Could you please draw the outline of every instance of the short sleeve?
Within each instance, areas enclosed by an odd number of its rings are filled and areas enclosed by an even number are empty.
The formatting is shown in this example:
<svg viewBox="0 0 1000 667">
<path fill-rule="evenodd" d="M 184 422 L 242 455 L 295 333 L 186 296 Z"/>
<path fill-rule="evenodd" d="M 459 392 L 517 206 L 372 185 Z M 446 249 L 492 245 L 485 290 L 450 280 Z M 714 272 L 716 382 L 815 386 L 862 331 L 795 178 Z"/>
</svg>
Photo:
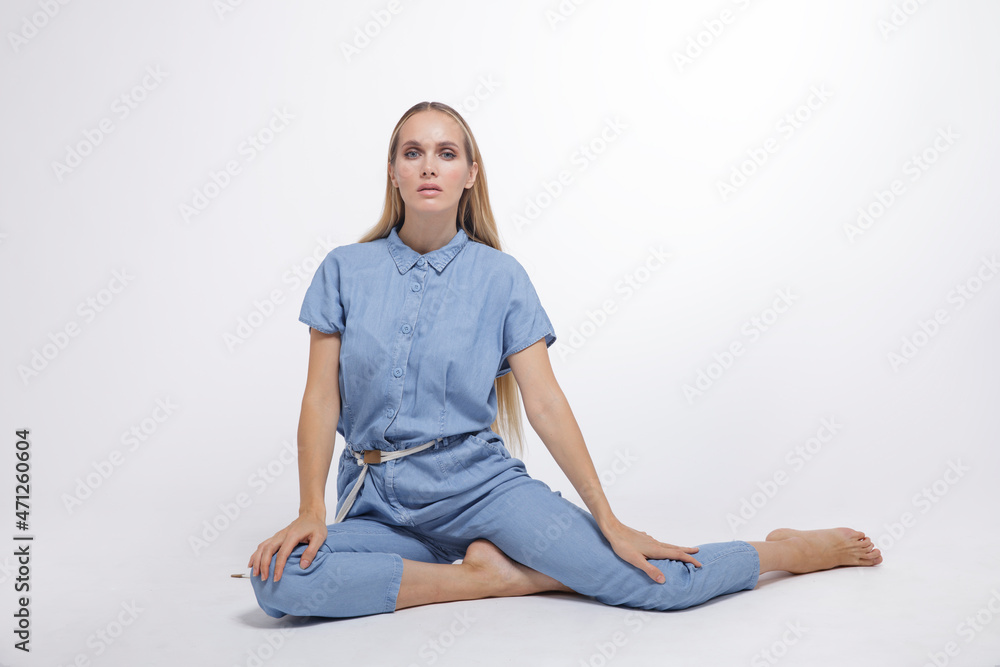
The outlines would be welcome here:
<svg viewBox="0 0 1000 667">
<path fill-rule="evenodd" d="M 323 333 L 330 334 L 343 331 L 345 327 L 344 310 L 341 296 L 340 265 L 335 249 L 328 253 L 316 271 L 306 292 L 300 312 L 299 321 Z"/>
<path fill-rule="evenodd" d="M 552 325 L 524 268 L 516 263 L 510 295 L 502 325 L 502 352 L 501 361 L 496 377 L 500 377 L 511 371 L 508 361 L 509 356 L 526 348 L 544 337 L 547 349 L 555 342 L 556 336 Z"/>
</svg>

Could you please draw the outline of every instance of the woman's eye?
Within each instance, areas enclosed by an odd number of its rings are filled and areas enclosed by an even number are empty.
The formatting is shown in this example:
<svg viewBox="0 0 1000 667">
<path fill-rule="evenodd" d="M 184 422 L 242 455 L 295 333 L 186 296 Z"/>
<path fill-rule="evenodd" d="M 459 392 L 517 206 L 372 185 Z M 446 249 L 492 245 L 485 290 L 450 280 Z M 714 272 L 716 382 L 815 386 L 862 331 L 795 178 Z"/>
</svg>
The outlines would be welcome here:
<svg viewBox="0 0 1000 667">
<path fill-rule="evenodd" d="M 446 151 L 442 154 L 446 156 L 454 157 L 457 155 L 451 151 Z"/>
<path fill-rule="evenodd" d="M 414 149 L 410 149 L 404 153 L 404 156 L 410 156 L 411 154 L 415 154 L 417 151 Z"/>
</svg>

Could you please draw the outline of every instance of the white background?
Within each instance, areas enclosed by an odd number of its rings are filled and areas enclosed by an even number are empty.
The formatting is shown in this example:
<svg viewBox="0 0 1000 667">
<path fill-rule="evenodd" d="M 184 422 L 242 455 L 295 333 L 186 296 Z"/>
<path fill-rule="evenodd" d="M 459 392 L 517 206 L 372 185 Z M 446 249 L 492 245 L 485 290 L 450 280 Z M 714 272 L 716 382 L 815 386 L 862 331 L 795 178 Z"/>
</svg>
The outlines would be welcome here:
<svg viewBox="0 0 1000 667">
<path fill-rule="evenodd" d="M 999 6 L 992 2 L 569 2 L 242 3 L 9 0 L 3 6 L 0 238 L 3 365 L 0 482 L 8 547 L 0 548 L 0 663 L 15 665 L 144 665 L 453 664 L 771 664 L 760 651 L 774 650 L 783 665 L 992 665 L 1000 662 L 1000 559 L 996 534 L 1000 303 L 998 201 Z M 289 463 L 305 376 L 309 335 L 296 317 L 317 256 L 360 237 L 380 215 L 390 131 L 405 109 L 422 100 L 444 101 L 464 114 L 479 141 L 504 248 L 525 265 L 559 337 L 549 353 L 619 518 L 666 541 L 685 545 L 762 537 L 774 527 L 850 526 L 868 532 L 886 555 L 880 567 L 791 577 L 684 612 L 641 615 L 564 595 L 437 605 L 388 615 L 306 624 L 264 616 L 240 572 L 256 544 L 293 519 L 298 500 L 296 465 Z M 14 431 L 31 429 L 31 654 L 14 651 Z M 529 473 L 579 500 L 526 422 Z M 219 189 L 211 179 L 233 159 L 240 171 Z M 211 196 L 198 214 L 182 215 L 198 193 Z M 292 118 L 272 135 L 265 131 L 277 111 Z M 259 324 L 234 346 L 241 318 Z M 790 307 L 771 312 L 780 290 L 792 295 Z M 248 136 L 270 141 L 248 159 Z M 859 208 L 881 214 L 861 229 Z M 652 264 L 652 247 L 671 256 Z"/>
</svg>

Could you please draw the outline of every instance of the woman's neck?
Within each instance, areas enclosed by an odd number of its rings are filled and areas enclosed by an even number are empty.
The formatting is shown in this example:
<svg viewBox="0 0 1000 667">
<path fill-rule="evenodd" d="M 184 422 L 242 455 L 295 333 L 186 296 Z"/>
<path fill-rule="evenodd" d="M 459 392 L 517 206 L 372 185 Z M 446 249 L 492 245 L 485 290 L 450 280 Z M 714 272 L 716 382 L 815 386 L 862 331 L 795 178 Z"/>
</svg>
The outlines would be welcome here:
<svg viewBox="0 0 1000 667">
<path fill-rule="evenodd" d="M 423 221 L 407 218 L 398 232 L 398 236 L 402 242 L 419 254 L 423 255 L 443 247 L 453 239 L 457 231 L 454 221 L 445 220 L 439 221 Z"/>
</svg>

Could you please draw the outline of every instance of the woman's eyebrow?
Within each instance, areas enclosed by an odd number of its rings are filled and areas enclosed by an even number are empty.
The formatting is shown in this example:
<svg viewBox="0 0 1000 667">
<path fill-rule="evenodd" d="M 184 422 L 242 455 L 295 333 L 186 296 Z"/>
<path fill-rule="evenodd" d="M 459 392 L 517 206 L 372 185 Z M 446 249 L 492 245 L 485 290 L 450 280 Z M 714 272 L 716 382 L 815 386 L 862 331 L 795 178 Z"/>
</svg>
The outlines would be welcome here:
<svg viewBox="0 0 1000 667">
<path fill-rule="evenodd" d="M 422 147 L 422 144 L 417 140 L 412 139 L 403 143 L 402 146 L 403 147 L 413 146 Z M 458 148 L 457 144 L 451 141 L 446 140 L 444 141 L 438 142 L 437 146 L 440 147 L 446 146 L 451 147 Z"/>
</svg>

